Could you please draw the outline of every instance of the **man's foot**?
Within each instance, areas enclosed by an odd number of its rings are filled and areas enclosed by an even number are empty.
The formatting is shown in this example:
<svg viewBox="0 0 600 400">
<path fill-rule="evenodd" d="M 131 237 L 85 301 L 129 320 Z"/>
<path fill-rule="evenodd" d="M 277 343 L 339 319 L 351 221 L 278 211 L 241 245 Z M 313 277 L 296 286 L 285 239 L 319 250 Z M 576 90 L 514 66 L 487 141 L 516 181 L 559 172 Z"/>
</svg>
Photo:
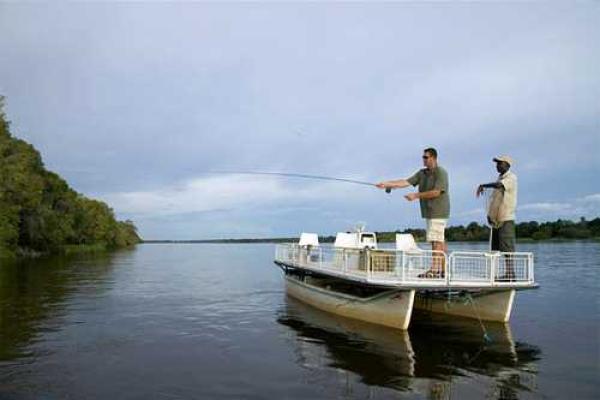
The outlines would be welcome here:
<svg viewBox="0 0 600 400">
<path fill-rule="evenodd" d="M 429 270 L 425 272 L 418 275 L 418 278 L 431 278 L 429 279 L 438 278 L 444 278 L 444 274 L 445 275 L 443 271 L 439 271 Z"/>
<path fill-rule="evenodd" d="M 507 273 L 497 278 L 496 281 L 511 282 L 515 281 L 516 279 L 514 273 Z"/>
</svg>

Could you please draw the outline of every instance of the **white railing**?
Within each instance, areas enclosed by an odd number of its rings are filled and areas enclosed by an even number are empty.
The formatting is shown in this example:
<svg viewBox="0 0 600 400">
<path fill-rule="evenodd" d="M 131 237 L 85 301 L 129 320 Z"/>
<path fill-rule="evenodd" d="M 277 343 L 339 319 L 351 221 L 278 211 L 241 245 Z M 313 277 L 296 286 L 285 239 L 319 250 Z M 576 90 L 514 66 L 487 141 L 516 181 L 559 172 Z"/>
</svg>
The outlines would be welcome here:
<svg viewBox="0 0 600 400">
<path fill-rule="evenodd" d="M 497 257 L 492 254 L 494 253 L 461 251 L 452 253 L 449 258 L 450 262 L 450 282 L 461 282 L 465 284 L 482 284 L 493 283 L 494 271 L 494 259 Z"/>
<path fill-rule="evenodd" d="M 533 253 L 512 253 L 465 251 L 452 252 L 448 256 L 444 252 L 423 250 L 404 251 L 388 250 L 363 250 L 338 248 L 327 246 L 300 246 L 296 244 L 281 244 L 276 247 L 275 261 L 293 267 L 298 267 L 340 277 L 372 283 L 399 286 L 483 287 L 492 286 L 529 286 L 534 284 L 533 263 Z"/>
</svg>

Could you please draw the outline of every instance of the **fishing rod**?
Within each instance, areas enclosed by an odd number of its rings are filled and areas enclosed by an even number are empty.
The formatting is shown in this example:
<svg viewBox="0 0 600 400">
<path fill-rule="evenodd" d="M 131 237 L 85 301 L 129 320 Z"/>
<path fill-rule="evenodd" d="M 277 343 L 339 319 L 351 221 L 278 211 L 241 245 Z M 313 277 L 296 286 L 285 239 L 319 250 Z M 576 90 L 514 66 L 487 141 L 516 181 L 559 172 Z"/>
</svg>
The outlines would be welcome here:
<svg viewBox="0 0 600 400">
<path fill-rule="evenodd" d="M 308 179 L 312 179 L 343 182 L 363 185 L 370 186 L 376 186 L 375 183 L 351 179 L 314 175 L 294 173 L 272 172 L 243 171 L 242 171 L 210 171 L 206 174 L 231 174 L 254 175 L 281 176 Z M 389 193 L 387 188 L 385 191 Z"/>
</svg>

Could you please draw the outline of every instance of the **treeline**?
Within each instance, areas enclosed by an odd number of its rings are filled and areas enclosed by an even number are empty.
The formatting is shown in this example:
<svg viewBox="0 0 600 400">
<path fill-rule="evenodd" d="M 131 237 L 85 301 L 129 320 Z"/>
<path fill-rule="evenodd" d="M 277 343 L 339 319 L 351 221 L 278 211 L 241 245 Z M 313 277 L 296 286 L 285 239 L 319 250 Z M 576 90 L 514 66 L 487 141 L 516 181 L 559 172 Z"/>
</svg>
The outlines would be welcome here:
<svg viewBox="0 0 600 400">
<path fill-rule="evenodd" d="M 567 220 L 559 219 L 553 222 L 544 222 L 540 223 L 535 221 L 517 223 L 516 228 L 517 240 L 540 240 L 563 239 L 600 239 L 600 218 L 596 218 L 589 221 L 582 217 L 578 222 Z M 454 241 L 458 242 L 463 241 L 488 241 L 490 232 L 488 225 L 481 225 L 476 222 L 472 222 L 467 225 L 449 226 L 445 231 L 445 237 L 447 241 Z M 395 242 L 396 233 L 411 233 L 417 241 L 425 241 L 426 237 L 425 233 L 425 229 L 419 229 L 409 228 L 402 230 L 398 230 L 391 232 L 376 232 L 378 242 Z M 335 236 L 324 236 L 319 238 L 320 243 L 333 243 L 335 240 Z M 299 239 L 296 238 L 292 239 L 273 239 L 270 241 L 282 241 L 295 242 Z M 264 242 L 270 239 L 260 239 Z"/>
<path fill-rule="evenodd" d="M 553 222 L 545 222 L 541 223 L 533 221 L 520 223 L 516 225 L 517 240 L 582 239 L 600 239 L 600 218 L 596 218 L 589 221 L 582 217 L 579 222 L 559 219 Z M 472 222 L 465 226 L 461 225 L 448 227 L 445 232 L 446 241 L 489 241 L 489 227 Z M 160 243 L 219 244 L 270 243 L 293 243 L 298 241 L 298 237 L 278 238 L 221 239 L 201 240 L 154 240 L 144 241 L 144 243 Z M 400 233 L 411 233 L 417 241 L 425 241 L 425 229 L 409 229 L 390 232 L 376 232 L 378 242 L 395 242 L 395 234 Z M 319 236 L 319 243 L 331 243 L 335 242 L 335 236 Z"/>
<path fill-rule="evenodd" d="M 552 222 L 544 222 L 540 223 L 535 221 L 524 222 L 516 224 L 516 231 L 517 239 L 543 240 L 558 239 L 585 239 L 600 238 L 600 218 L 596 218 L 589 221 L 582 217 L 578 222 L 560 219 Z M 448 227 L 445 232 L 447 241 L 484 241 L 489 240 L 489 227 L 472 222 L 465 226 L 461 225 Z M 418 241 L 425 241 L 425 229 L 406 229 L 402 231 L 377 233 L 378 240 L 383 241 L 395 241 L 395 233 L 411 233 Z"/>
<path fill-rule="evenodd" d="M 11 135 L 8 122 L 3 110 L 4 98 L 0 95 L 0 256 L 12 256 L 20 252 L 55 252 L 73 245 L 86 245 L 96 247 L 122 247 L 141 242 L 132 221 L 117 221 L 112 210 L 103 202 L 87 198 L 76 192 L 58 175 L 45 169 L 39 152 L 30 144 Z"/>
<path fill-rule="evenodd" d="M 212 239 L 190 240 L 144 240 L 143 243 L 148 244 L 253 244 L 276 243 L 290 243 L 298 241 L 298 237 L 290 237 L 288 238 L 257 238 L 235 239 Z"/>
</svg>

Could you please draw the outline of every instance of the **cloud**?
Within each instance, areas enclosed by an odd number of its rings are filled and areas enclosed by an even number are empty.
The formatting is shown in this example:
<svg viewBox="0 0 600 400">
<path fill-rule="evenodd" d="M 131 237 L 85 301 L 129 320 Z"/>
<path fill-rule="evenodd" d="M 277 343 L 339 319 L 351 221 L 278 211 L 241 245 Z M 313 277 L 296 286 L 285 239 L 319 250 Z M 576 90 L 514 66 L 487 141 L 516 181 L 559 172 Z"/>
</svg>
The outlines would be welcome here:
<svg viewBox="0 0 600 400">
<path fill-rule="evenodd" d="M 178 184 L 146 191 L 138 191 L 97 194 L 98 197 L 108 202 L 120 214 L 151 217 L 182 214 L 220 212 L 258 207 L 267 210 L 275 206 L 271 214 L 281 214 L 292 211 L 315 210 L 306 203 L 323 200 L 334 201 L 350 197 L 357 201 L 361 198 L 352 185 L 333 182 L 317 183 L 304 181 L 299 183 L 271 177 L 231 174 L 233 175 L 198 177 Z"/>
<path fill-rule="evenodd" d="M 600 216 L 600 193 L 595 193 L 559 202 L 536 202 L 517 205 L 517 219 L 522 221 L 531 219 L 542 220 L 554 220 L 560 218 L 573 219 L 577 219 L 581 217 L 594 218 Z M 452 220 L 456 223 L 467 223 L 474 219 L 483 221 L 485 218 L 485 209 L 481 207 L 457 212 L 452 215 Z"/>
<path fill-rule="evenodd" d="M 577 202 L 587 204 L 593 204 L 599 206 L 600 206 L 600 193 L 595 193 L 597 194 L 593 194 L 585 196 L 577 200 Z"/>
<path fill-rule="evenodd" d="M 600 193 L 595 193 L 572 199 L 567 201 L 559 202 L 540 202 L 525 204 L 517 207 L 517 212 L 522 218 L 534 218 L 544 220 L 563 218 L 596 217 L 600 216 Z"/>
<path fill-rule="evenodd" d="M 573 204 L 569 203 L 560 203 L 542 202 L 537 203 L 532 203 L 521 206 L 519 208 L 520 211 L 527 211 L 534 212 L 549 213 L 564 212 L 573 209 Z"/>
<path fill-rule="evenodd" d="M 583 3 L 575 8 L 559 4 L 444 4 L 360 3 L 287 4 L 284 8 L 270 3 L 122 4 L 0 5 L 1 93 L 7 95 L 7 109 L 13 133 L 38 147 L 48 167 L 62 175 L 77 191 L 106 200 L 121 216 L 133 218 L 143 235 L 205 236 L 208 232 L 290 232 L 310 226 L 317 231 L 334 231 L 352 220 L 367 220 L 374 230 L 423 225 L 417 204 L 404 202 L 400 191 L 390 196 L 349 185 L 243 177 L 205 177 L 202 171 L 255 169 L 338 176 L 363 175 L 366 180 L 405 177 L 421 165 L 420 150 L 431 145 L 439 149 L 442 164 L 450 173 L 453 224 L 485 219 L 481 201 L 472 196 L 476 184 L 493 179 L 492 156 L 507 153 L 514 157 L 522 188 L 518 218 L 547 219 L 598 214 L 597 194 L 566 200 L 563 188 L 547 182 L 568 182 L 572 193 L 598 193 L 599 157 L 581 157 L 600 145 L 597 108 L 600 78 L 594 68 L 600 60 L 595 38 L 599 37 L 598 6 Z"/>
<path fill-rule="evenodd" d="M 467 218 L 480 218 L 485 215 L 485 209 L 483 208 L 475 208 L 477 209 L 472 209 L 456 213 L 453 217 L 454 218 L 461 220 L 463 220 Z"/>
</svg>

